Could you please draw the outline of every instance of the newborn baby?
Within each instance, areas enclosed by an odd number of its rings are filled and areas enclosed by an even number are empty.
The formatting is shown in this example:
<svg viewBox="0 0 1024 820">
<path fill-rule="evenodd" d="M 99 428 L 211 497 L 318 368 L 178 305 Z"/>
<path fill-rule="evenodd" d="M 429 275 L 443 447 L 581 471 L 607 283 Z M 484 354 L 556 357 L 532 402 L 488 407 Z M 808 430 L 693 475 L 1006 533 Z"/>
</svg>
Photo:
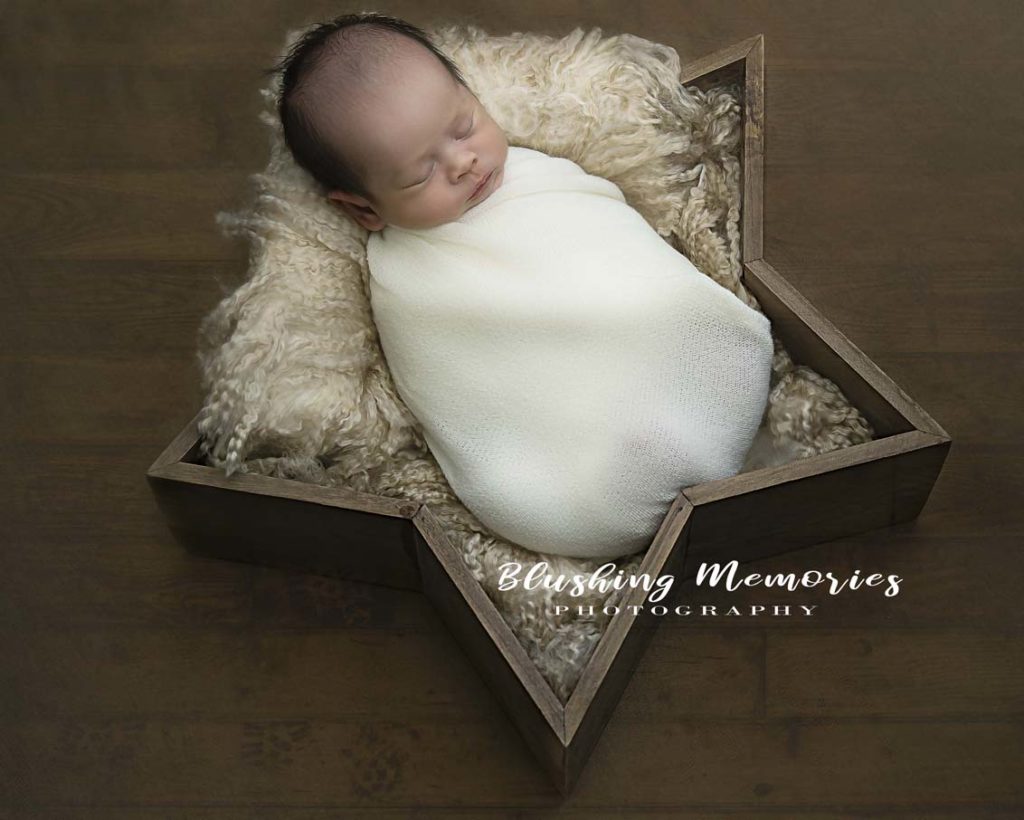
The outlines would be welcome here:
<svg viewBox="0 0 1024 820">
<path fill-rule="evenodd" d="M 523 147 L 509 147 L 505 135 L 445 60 L 405 31 L 393 40 L 387 60 L 363 71 L 358 93 L 323 59 L 305 98 L 322 100 L 316 119 L 319 135 L 343 147 L 363 185 L 327 186 L 328 196 L 371 233 L 367 245 L 371 306 L 385 356 L 400 396 L 422 425 L 426 441 L 458 498 L 494 533 L 537 552 L 604 559 L 622 557 L 648 546 L 679 488 L 738 473 L 759 425 L 767 399 L 772 351 L 769 322 L 678 254 L 630 207 L 617 186 L 568 160 Z M 352 39 L 341 52 L 350 55 L 361 41 Z M 330 103 L 344 93 L 346 107 Z"/>
<path fill-rule="evenodd" d="M 285 139 L 295 159 L 322 184 L 328 197 L 368 231 L 377 232 L 386 227 L 427 228 L 455 221 L 500 186 L 508 149 L 507 139 L 448 58 L 435 48 L 423 32 L 408 23 L 377 13 L 348 14 L 313 29 L 294 46 L 284 62 L 280 112 Z"/>
</svg>

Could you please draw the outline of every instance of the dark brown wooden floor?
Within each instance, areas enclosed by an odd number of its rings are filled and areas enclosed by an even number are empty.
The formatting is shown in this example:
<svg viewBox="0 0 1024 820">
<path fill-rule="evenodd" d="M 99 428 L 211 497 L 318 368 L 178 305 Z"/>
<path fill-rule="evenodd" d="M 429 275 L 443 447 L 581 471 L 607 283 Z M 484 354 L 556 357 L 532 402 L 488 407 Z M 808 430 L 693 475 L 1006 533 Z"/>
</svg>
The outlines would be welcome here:
<svg viewBox="0 0 1024 820">
<path fill-rule="evenodd" d="M 199 406 L 194 346 L 198 320 L 245 273 L 246 247 L 220 237 L 213 213 L 243 203 L 248 175 L 266 162 L 266 138 L 257 121 L 259 70 L 272 62 L 286 26 L 363 7 L 325 3 L 94 2 L 6 0 L 0 27 L 0 173 L 3 548 L 0 575 L 0 815 L 54 818 L 433 817 L 565 814 L 576 818 L 746 816 L 829 818 L 869 813 L 921 817 L 1024 816 L 1024 554 L 1022 321 L 1024 305 L 1023 12 L 1017 2 L 648 2 L 394 3 L 380 9 L 425 25 L 437 14 L 476 22 L 495 33 L 532 29 L 562 35 L 576 25 L 628 32 L 674 45 L 686 60 L 763 31 L 767 64 L 766 257 L 952 434 L 954 447 L 933 496 L 916 524 L 826 544 L 764 563 L 764 569 L 893 572 L 906 580 L 895 599 L 870 590 L 839 595 L 687 592 L 696 603 L 818 603 L 814 618 L 665 618 L 571 799 L 559 801 L 503 712 L 424 599 L 414 594 L 189 556 L 174 543 L 149 496 L 144 470 Z"/>
</svg>

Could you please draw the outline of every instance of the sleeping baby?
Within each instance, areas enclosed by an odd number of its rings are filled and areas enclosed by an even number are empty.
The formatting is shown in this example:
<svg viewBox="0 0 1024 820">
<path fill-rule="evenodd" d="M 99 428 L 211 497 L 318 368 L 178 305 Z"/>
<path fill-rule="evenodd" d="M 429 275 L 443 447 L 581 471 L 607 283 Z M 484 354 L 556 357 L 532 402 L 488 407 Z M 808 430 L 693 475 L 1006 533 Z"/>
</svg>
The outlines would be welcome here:
<svg viewBox="0 0 1024 820">
<path fill-rule="evenodd" d="M 564 158 L 510 144 L 452 63 L 416 27 L 380 14 L 347 15 L 310 31 L 286 57 L 279 108 L 286 140 L 296 160 L 323 185 L 326 195 L 366 230 L 371 309 L 396 390 L 421 425 L 425 439 L 458 499 L 493 533 L 538 553 L 605 559 L 621 558 L 648 546 L 679 489 L 739 473 L 766 407 L 773 350 L 769 320 L 699 271 L 652 229 L 615 184 Z"/>
</svg>

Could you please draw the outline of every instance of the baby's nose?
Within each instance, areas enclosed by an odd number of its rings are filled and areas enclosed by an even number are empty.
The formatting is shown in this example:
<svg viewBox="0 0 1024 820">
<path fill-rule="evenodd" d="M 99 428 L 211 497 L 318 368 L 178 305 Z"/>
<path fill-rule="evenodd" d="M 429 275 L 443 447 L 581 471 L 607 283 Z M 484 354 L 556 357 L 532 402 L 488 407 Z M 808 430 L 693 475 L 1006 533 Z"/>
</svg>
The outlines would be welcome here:
<svg viewBox="0 0 1024 820">
<path fill-rule="evenodd" d="M 476 163 L 477 159 L 475 153 L 469 151 L 465 151 L 457 158 L 455 163 L 456 175 L 456 181 L 460 180 L 467 174 L 471 173 Z"/>
</svg>

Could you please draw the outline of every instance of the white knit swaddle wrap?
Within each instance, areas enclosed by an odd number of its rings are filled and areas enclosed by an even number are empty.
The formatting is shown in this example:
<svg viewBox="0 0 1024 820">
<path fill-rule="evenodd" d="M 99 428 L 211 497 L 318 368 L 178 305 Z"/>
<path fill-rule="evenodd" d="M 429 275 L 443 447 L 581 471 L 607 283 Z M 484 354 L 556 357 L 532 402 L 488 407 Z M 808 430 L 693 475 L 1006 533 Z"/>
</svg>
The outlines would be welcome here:
<svg viewBox="0 0 1024 820">
<path fill-rule="evenodd" d="M 509 150 L 502 185 L 455 222 L 420 231 L 391 227 L 370 235 L 367 248 L 373 318 L 397 392 L 422 425 L 425 439 L 457 497 L 493 533 L 534 551 L 578 557 L 618 558 L 648 546 L 675 495 L 685 486 L 737 474 L 754 438 L 767 401 L 773 348 L 769 320 L 699 271 L 651 228 L 611 181 L 590 175 L 572 161 L 514 145 Z"/>
</svg>

